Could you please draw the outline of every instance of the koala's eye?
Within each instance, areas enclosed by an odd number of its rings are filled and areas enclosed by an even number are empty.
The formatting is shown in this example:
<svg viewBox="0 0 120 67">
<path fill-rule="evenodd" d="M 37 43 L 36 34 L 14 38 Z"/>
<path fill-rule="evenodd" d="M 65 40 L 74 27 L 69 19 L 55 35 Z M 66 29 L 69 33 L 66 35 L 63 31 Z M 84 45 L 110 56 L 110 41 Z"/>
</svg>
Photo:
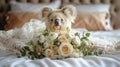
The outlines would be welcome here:
<svg viewBox="0 0 120 67">
<path fill-rule="evenodd" d="M 63 21 L 63 19 L 60 20 Z"/>
<path fill-rule="evenodd" d="M 53 21 L 53 19 L 49 20 L 52 21 Z"/>
</svg>

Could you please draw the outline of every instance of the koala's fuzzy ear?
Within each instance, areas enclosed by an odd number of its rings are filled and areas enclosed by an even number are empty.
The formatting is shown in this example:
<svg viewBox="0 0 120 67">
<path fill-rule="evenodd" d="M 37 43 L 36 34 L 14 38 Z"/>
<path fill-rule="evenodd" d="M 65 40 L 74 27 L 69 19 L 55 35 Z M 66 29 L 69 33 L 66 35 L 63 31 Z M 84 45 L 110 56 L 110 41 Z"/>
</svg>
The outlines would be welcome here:
<svg viewBox="0 0 120 67">
<path fill-rule="evenodd" d="M 44 7 L 42 11 L 42 18 L 48 16 L 49 14 L 52 10 L 52 8 L 48 7 Z"/>
<path fill-rule="evenodd" d="M 71 22 L 74 23 L 75 18 L 76 20 L 77 13 L 76 8 L 74 6 L 70 5 L 66 6 L 62 8 L 62 12 L 67 16 L 71 18 Z"/>
<path fill-rule="evenodd" d="M 76 17 L 77 14 L 76 9 L 74 6 L 70 5 L 63 7 L 62 10 L 65 15 L 70 16 L 70 15 L 74 17 Z"/>
</svg>

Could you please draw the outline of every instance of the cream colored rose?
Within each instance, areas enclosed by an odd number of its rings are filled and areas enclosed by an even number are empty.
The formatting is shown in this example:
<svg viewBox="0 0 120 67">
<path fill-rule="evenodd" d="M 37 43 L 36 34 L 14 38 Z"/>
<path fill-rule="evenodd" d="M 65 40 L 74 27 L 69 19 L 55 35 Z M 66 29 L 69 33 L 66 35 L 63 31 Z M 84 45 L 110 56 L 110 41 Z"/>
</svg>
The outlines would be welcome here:
<svg viewBox="0 0 120 67">
<path fill-rule="evenodd" d="M 54 53 L 57 53 L 58 51 L 58 46 L 54 45 L 52 45 L 51 44 L 50 49 L 52 49 Z"/>
<path fill-rule="evenodd" d="M 73 46 L 71 44 L 67 43 L 62 43 L 60 46 L 58 51 L 59 55 L 61 55 L 65 57 L 67 57 L 71 55 L 73 51 Z"/>
<path fill-rule="evenodd" d="M 67 39 L 65 35 L 61 35 L 58 37 L 58 41 L 63 42 L 67 42 Z"/>
<path fill-rule="evenodd" d="M 54 54 L 53 50 L 49 49 L 46 49 L 45 52 L 45 56 L 49 58 L 54 59 L 55 57 L 54 58 Z"/>
</svg>

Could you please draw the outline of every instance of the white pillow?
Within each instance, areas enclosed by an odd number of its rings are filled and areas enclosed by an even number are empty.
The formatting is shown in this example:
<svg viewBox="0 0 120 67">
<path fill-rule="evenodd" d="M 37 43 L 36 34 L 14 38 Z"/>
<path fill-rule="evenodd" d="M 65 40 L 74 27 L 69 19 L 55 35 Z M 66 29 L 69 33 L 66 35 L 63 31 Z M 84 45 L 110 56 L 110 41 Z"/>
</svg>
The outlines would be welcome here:
<svg viewBox="0 0 120 67">
<path fill-rule="evenodd" d="M 54 2 L 48 3 L 43 3 L 37 4 L 27 3 L 23 3 L 17 2 L 12 0 L 10 3 L 11 7 L 11 11 L 15 12 L 13 11 L 18 12 L 37 12 L 42 11 L 40 10 L 46 6 L 48 6 L 54 9 L 57 8 L 59 8 L 61 4 L 61 1 L 59 0 L 55 0 Z"/>
<path fill-rule="evenodd" d="M 110 5 L 108 4 L 94 4 L 92 5 L 80 5 L 76 6 L 78 12 L 97 12 L 95 11 L 100 12 L 108 12 L 109 14 Z"/>
</svg>

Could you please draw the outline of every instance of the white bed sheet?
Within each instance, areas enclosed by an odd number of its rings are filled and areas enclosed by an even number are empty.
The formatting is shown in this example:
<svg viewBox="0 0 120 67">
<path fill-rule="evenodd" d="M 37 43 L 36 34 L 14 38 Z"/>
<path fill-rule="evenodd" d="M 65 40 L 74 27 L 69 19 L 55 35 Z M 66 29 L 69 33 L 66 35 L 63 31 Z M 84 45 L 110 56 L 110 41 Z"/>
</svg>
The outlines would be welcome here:
<svg viewBox="0 0 120 67">
<path fill-rule="evenodd" d="M 71 58 L 60 60 L 52 60 L 48 58 L 40 59 L 36 60 L 32 60 L 25 58 L 27 57 L 20 58 L 16 58 L 16 56 L 9 53 L 10 54 L 6 54 L 5 52 L 4 56 L 0 56 L 0 67 L 120 67 L 120 52 L 117 52 L 119 53 L 113 55 L 99 56 L 88 56 L 84 58 Z M 4 51 L 1 52 L 4 53 Z"/>
</svg>

